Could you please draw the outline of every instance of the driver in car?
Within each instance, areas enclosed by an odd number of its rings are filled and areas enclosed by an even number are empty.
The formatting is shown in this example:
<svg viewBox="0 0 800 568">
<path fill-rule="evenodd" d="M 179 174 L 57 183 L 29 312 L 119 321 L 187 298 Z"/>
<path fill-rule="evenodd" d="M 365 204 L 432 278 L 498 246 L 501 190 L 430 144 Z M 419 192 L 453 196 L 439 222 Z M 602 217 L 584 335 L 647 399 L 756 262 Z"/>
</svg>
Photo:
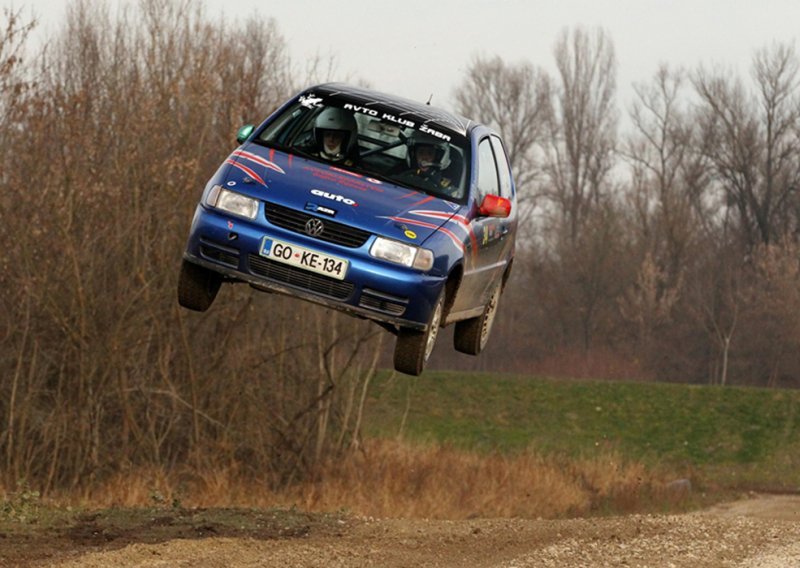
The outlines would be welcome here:
<svg viewBox="0 0 800 568">
<path fill-rule="evenodd" d="M 407 167 L 396 177 L 399 181 L 414 185 L 419 185 L 426 189 L 431 190 L 449 197 L 455 197 L 458 192 L 458 187 L 453 184 L 453 180 L 446 174 L 446 170 L 450 164 L 450 151 L 449 144 L 430 135 L 414 131 L 408 140 Z"/>
</svg>

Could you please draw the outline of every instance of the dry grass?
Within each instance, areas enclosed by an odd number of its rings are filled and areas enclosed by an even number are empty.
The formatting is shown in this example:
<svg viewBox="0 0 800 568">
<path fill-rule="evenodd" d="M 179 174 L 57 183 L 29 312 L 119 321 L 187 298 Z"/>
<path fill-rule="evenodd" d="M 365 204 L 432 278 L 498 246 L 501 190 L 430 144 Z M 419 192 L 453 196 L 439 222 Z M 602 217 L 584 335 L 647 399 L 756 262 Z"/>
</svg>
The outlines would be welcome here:
<svg viewBox="0 0 800 568">
<path fill-rule="evenodd" d="M 622 512 L 652 508 L 653 500 L 665 499 L 662 480 L 639 464 L 622 462 L 613 454 L 591 459 L 577 460 L 541 456 L 531 451 L 515 455 L 484 455 L 441 446 L 421 446 L 398 442 L 373 440 L 360 452 L 342 460 L 332 461 L 324 467 L 316 480 L 297 484 L 282 490 L 268 489 L 269 480 L 245 480 L 234 470 L 209 471 L 199 476 L 158 470 L 133 472 L 116 476 L 82 497 L 80 505 L 95 507 L 126 506 L 241 507 L 267 508 L 296 506 L 307 511 L 332 511 L 345 509 L 364 516 L 457 519 L 480 517 L 550 518 L 585 515 L 595 512 Z M 64 496 L 60 501 L 76 502 L 74 497 Z"/>
</svg>

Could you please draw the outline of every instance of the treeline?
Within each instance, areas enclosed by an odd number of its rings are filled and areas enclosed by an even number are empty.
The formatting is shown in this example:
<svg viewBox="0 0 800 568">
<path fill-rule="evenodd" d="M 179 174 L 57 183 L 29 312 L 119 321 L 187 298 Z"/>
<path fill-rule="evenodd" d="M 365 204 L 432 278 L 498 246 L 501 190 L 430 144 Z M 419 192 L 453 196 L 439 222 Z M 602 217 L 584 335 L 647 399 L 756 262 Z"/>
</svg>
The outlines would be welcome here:
<svg viewBox="0 0 800 568">
<path fill-rule="evenodd" d="M 0 40 L 0 240 L 5 243 L 0 252 L 0 487 L 24 480 L 42 490 L 91 486 L 96 480 L 145 466 L 259 475 L 277 484 L 308 476 L 321 461 L 356 444 L 365 395 L 386 332 L 374 326 L 278 296 L 255 293 L 245 286 L 225 288 L 211 312 L 197 315 L 177 307 L 177 272 L 194 208 L 205 182 L 234 146 L 237 127 L 262 118 L 303 84 L 320 78 L 313 67 L 296 68 L 274 22 L 254 20 L 228 25 L 209 22 L 196 3 L 146 0 L 134 11 L 110 15 L 101 3 L 72 3 L 60 34 L 32 59 L 24 60 L 31 27 L 7 11 Z"/>
<path fill-rule="evenodd" d="M 11 488 L 22 479 L 42 489 L 87 487 L 100 478 L 149 466 L 198 472 L 220 469 L 281 484 L 312 476 L 322 462 L 360 445 L 361 419 L 372 375 L 391 348 L 392 337 L 376 326 L 280 296 L 255 293 L 245 286 L 226 287 L 212 310 L 200 315 L 177 308 L 176 277 L 193 209 L 206 179 L 232 149 L 238 126 L 259 121 L 299 87 L 329 78 L 329 61 L 296 66 L 274 21 L 211 22 L 195 1 L 146 0 L 112 14 L 103 3 L 73 2 L 59 34 L 33 55 L 32 25 L 6 10 L 0 25 L 0 387 L 0 485 Z M 685 75 L 665 69 L 640 88 L 629 137 L 616 135 L 614 54 L 609 37 L 578 30 L 565 33 L 555 49 L 560 75 L 554 78 L 528 64 L 508 65 L 499 60 L 475 60 L 458 93 L 458 111 L 496 124 L 508 142 L 525 216 L 513 276 L 487 354 L 457 360 L 444 345 L 437 352 L 438 364 L 500 370 L 539 370 L 558 375 L 625 376 L 701 382 L 795 385 L 800 377 L 797 348 L 800 341 L 797 230 L 797 63 L 794 51 L 782 45 L 757 54 L 753 83 L 741 83 L 729 74 L 701 70 Z"/>
<path fill-rule="evenodd" d="M 723 68 L 672 69 L 661 65 L 650 80 L 636 85 L 633 106 L 622 111 L 614 104 L 616 67 L 612 39 L 601 30 L 564 30 L 554 48 L 557 75 L 552 76 L 528 62 L 510 64 L 496 58 L 476 58 L 456 93 L 459 112 L 494 124 L 505 135 L 526 217 L 512 281 L 484 366 L 498 360 L 506 370 L 531 370 L 563 376 L 623 377 L 721 384 L 800 387 L 800 60 L 793 45 L 777 44 L 755 51 L 747 78 Z"/>
</svg>

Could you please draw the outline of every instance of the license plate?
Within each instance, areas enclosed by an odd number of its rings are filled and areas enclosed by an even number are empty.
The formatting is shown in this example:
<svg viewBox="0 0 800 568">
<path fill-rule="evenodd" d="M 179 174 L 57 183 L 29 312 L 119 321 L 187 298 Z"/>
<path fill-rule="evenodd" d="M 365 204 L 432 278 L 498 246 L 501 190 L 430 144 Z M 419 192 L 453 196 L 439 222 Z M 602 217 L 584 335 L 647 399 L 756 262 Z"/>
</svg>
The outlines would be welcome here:
<svg viewBox="0 0 800 568">
<path fill-rule="evenodd" d="M 260 249 L 260 255 L 276 261 L 330 277 L 339 280 L 344 279 L 348 266 L 348 261 L 337 257 L 267 237 L 263 237 Z"/>
</svg>

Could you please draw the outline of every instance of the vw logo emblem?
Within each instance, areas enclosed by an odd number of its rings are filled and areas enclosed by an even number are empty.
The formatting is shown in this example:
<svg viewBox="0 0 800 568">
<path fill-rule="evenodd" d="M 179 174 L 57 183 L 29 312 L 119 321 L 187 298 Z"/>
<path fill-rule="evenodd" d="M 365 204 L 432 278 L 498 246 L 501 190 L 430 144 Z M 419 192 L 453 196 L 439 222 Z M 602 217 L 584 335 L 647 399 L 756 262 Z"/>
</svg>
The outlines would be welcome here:
<svg viewBox="0 0 800 568">
<path fill-rule="evenodd" d="M 316 218 L 311 218 L 306 222 L 305 227 L 305 231 L 308 235 L 316 237 L 322 234 L 325 228 L 325 227 L 322 221 Z"/>
</svg>

